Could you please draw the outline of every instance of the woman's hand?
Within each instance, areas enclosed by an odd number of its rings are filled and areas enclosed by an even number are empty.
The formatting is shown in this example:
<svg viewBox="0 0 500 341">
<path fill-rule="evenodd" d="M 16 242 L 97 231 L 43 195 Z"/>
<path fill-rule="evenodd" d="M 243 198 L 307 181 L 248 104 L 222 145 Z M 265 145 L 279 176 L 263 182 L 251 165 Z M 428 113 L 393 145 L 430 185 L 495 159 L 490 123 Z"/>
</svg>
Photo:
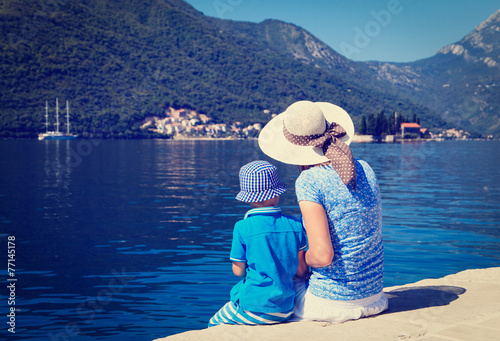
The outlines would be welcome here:
<svg viewBox="0 0 500 341">
<path fill-rule="evenodd" d="M 333 259 L 334 253 L 330 235 L 327 217 L 323 206 L 317 203 L 309 201 L 300 201 L 299 204 L 304 221 L 306 231 L 309 245 L 309 249 L 305 254 L 305 259 L 308 266 L 315 267 L 324 267 L 330 265 Z"/>
</svg>

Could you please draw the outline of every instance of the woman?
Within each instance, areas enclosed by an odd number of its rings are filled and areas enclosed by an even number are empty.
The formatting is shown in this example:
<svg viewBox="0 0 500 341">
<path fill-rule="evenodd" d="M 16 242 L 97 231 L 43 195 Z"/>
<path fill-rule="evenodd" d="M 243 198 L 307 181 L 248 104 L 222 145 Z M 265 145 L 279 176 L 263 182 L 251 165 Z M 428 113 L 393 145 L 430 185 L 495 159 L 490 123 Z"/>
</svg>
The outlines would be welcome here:
<svg viewBox="0 0 500 341">
<path fill-rule="evenodd" d="M 305 255 L 306 261 L 311 268 L 311 274 L 307 281 L 296 280 L 295 320 L 313 320 L 341 322 L 377 314 L 388 308 L 388 302 L 383 290 L 383 259 L 381 197 L 375 173 L 366 162 L 353 158 L 349 145 L 355 132 L 351 118 L 343 109 L 330 103 L 299 101 L 288 107 L 286 111 L 272 119 L 264 128 L 259 137 L 259 146 L 265 154 L 281 162 L 298 165 L 301 172 L 296 182 L 296 192 L 310 246 Z"/>
</svg>

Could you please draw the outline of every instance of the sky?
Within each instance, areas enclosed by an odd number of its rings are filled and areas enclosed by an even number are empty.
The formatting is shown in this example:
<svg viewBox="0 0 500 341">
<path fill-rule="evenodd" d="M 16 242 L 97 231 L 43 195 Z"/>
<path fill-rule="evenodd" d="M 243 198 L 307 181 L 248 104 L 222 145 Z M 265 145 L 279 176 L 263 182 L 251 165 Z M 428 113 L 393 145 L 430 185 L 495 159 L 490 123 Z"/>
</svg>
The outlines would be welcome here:
<svg viewBox="0 0 500 341">
<path fill-rule="evenodd" d="M 409 62 L 430 57 L 445 46 L 459 41 L 500 8 L 500 0 L 346 0 L 184 0 L 196 9 L 208 16 L 238 21 L 260 22 L 266 19 L 276 19 L 300 26 L 341 54 L 352 60 L 363 61 Z"/>
</svg>

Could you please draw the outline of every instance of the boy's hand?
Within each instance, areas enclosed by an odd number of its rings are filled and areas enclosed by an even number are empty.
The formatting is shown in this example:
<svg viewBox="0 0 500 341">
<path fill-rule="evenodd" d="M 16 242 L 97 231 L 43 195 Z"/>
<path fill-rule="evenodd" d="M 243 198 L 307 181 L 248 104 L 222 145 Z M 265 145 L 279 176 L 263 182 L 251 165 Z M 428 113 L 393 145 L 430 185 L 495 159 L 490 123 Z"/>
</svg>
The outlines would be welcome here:
<svg viewBox="0 0 500 341">
<path fill-rule="evenodd" d="M 309 272 L 310 270 L 305 260 L 305 252 L 304 250 L 300 250 L 298 254 L 298 259 L 299 263 L 297 272 L 295 276 L 294 275 L 294 279 L 299 278 L 306 278 L 309 276 Z"/>
</svg>

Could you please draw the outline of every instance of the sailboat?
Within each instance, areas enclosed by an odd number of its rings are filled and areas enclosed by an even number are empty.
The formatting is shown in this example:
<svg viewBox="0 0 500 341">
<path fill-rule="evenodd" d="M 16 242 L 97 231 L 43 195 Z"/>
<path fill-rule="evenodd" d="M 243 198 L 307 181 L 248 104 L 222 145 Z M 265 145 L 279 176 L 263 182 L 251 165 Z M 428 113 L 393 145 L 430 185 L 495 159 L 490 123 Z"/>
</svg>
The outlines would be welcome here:
<svg viewBox="0 0 500 341">
<path fill-rule="evenodd" d="M 79 135 L 72 134 L 70 133 L 69 112 L 69 105 L 67 100 L 66 103 L 66 133 L 60 132 L 59 129 L 60 124 L 59 121 L 59 109 L 58 100 L 56 97 L 56 131 L 49 131 L 48 128 L 49 125 L 48 120 L 48 103 L 46 100 L 46 112 L 45 116 L 46 120 L 46 132 L 38 135 L 38 140 L 70 140 L 77 139 Z"/>
</svg>

